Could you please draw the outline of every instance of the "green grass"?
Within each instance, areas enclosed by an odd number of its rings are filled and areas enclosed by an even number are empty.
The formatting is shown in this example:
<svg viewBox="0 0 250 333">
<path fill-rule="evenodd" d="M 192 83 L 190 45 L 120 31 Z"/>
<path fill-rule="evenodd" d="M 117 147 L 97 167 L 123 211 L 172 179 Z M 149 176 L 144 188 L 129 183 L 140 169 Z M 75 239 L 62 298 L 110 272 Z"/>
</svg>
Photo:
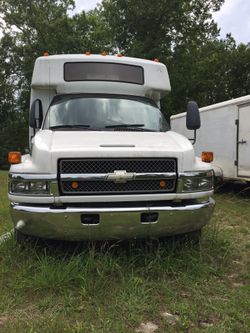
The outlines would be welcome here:
<svg viewBox="0 0 250 333">
<path fill-rule="evenodd" d="M 7 194 L 7 187 L 8 179 L 7 175 L 8 175 L 7 171 L 0 171 L 0 234 L 2 234 L 6 232 L 12 228 L 12 226 L 9 214 L 9 204 Z"/>
<path fill-rule="evenodd" d="M 250 193 L 246 191 L 239 193 L 243 188 L 242 187 L 227 188 L 216 196 L 217 205 L 213 220 L 204 230 L 201 244 L 197 247 L 187 244 L 178 244 L 172 240 L 158 243 L 146 242 L 109 245 L 64 244 L 53 242 L 46 246 L 42 244 L 29 244 L 23 249 L 18 247 L 13 238 L 0 245 L 0 332 L 50 332 L 123 333 L 135 332 L 142 322 L 152 321 L 160 328 L 155 332 L 222 332 L 249 332 L 249 255 Z M 1 235 L 12 228 L 8 212 L 6 173 L 0 172 L 0 229 Z M 179 319 L 173 326 L 162 316 L 162 311 L 177 315 Z"/>
</svg>

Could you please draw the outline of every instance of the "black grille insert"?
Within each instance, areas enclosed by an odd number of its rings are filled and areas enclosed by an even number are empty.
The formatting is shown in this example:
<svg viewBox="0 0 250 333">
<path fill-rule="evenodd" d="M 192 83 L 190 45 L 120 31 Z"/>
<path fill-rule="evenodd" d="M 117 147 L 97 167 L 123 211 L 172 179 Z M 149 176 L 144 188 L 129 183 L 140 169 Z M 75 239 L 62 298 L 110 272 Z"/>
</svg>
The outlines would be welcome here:
<svg viewBox="0 0 250 333">
<path fill-rule="evenodd" d="M 102 181 L 82 181 L 78 182 L 79 185 L 77 189 L 72 189 L 70 181 L 62 181 L 62 189 L 63 193 L 72 194 L 74 195 L 79 194 L 96 194 L 129 193 L 154 193 L 152 192 L 163 193 L 173 191 L 175 186 L 175 180 L 171 179 L 166 181 L 166 186 L 162 189 L 159 184 L 161 182 L 158 180 L 137 180 L 129 181 L 125 183 L 117 183 Z"/>
<path fill-rule="evenodd" d="M 159 159 L 144 159 L 65 159 L 59 161 L 59 173 L 65 174 L 88 173 L 112 173 L 116 170 L 126 170 L 127 172 L 142 173 L 147 173 L 176 172 L 177 170 L 176 159 L 157 158 Z"/>
<path fill-rule="evenodd" d="M 98 180 L 94 181 L 86 180 L 81 180 L 73 179 L 78 182 L 78 188 L 72 188 L 71 181 L 60 179 L 60 174 L 104 174 L 113 173 L 117 170 L 126 170 L 127 173 L 168 173 L 168 172 L 177 174 L 177 163 L 175 158 L 158 158 L 154 159 L 150 158 L 139 158 L 135 159 L 121 158 L 116 159 L 112 158 L 107 159 L 63 159 L 59 160 L 59 175 L 61 193 L 65 195 L 88 195 L 115 194 L 164 193 L 174 192 L 176 185 L 176 178 L 166 180 L 166 187 L 160 187 L 160 179 L 140 179 L 129 180 L 124 183 L 118 183 L 111 181 Z"/>
</svg>

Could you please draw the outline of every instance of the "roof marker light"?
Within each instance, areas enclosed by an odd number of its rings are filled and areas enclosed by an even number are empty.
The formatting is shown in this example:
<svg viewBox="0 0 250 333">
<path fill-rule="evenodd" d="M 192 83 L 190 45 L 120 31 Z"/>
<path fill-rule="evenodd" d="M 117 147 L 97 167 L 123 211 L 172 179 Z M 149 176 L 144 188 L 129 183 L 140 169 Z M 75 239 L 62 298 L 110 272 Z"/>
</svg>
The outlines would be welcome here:
<svg viewBox="0 0 250 333">
<path fill-rule="evenodd" d="M 116 57 L 122 57 L 124 56 L 120 53 L 116 55 L 118 56 Z"/>
<path fill-rule="evenodd" d="M 86 51 L 85 54 L 86 55 L 88 56 L 92 54 L 91 53 L 90 51 Z"/>
<path fill-rule="evenodd" d="M 44 51 L 43 56 L 49 56 L 49 55 L 48 51 Z"/>
<path fill-rule="evenodd" d="M 154 61 L 156 62 L 160 62 L 159 58 L 155 58 Z"/>
<path fill-rule="evenodd" d="M 102 56 L 106 56 L 107 55 L 106 51 L 104 51 L 101 53 Z"/>
</svg>

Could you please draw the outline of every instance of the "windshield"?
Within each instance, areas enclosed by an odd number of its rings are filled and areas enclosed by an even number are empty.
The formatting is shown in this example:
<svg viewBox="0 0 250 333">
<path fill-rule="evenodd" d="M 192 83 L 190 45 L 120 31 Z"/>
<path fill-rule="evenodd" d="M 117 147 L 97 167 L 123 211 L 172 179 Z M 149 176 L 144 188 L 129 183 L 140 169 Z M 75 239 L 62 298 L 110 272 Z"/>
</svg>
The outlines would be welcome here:
<svg viewBox="0 0 250 333">
<path fill-rule="evenodd" d="M 61 130 L 122 130 L 145 131 L 167 131 L 169 127 L 161 112 L 155 104 L 149 100 L 144 98 L 121 97 L 100 96 L 86 96 L 80 95 L 74 96 L 71 95 L 67 96 L 61 96 L 56 98 L 49 108 L 44 124 L 44 129 Z"/>
</svg>

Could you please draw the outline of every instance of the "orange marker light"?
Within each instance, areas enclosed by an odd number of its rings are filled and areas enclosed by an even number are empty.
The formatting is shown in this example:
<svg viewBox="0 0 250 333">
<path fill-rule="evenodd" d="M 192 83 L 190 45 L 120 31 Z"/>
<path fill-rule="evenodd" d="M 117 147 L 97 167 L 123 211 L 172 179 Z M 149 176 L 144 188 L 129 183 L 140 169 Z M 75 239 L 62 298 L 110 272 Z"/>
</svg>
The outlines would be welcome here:
<svg viewBox="0 0 250 333">
<path fill-rule="evenodd" d="M 156 62 L 160 62 L 159 58 L 155 58 L 154 61 Z"/>
<path fill-rule="evenodd" d="M 213 152 L 202 152 L 201 158 L 203 162 L 209 163 L 213 161 Z"/>
<path fill-rule="evenodd" d="M 116 57 L 122 57 L 124 56 L 120 53 L 116 55 L 118 56 Z"/>
<path fill-rule="evenodd" d="M 87 56 L 91 55 L 91 52 L 90 51 L 86 51 L 85 54 L 85 55 L 89 55 Z"/>
<path fill-rule="evenodd" d="M 160 186 L 160 188 L 165 188 L 167 184 L 165 180 L 161 180 L 159 184 Z"/>
<path fill-rule="evenodd" d="M 9 152 L 8 155 L 8 162 L 11 164 L 17 164 L 21 163 L 21 153 L 19 152 Z"/>
<path fill-rule="evenodd" d="M 46 50 L 43 54 L 43 56 L 49 56 L 48 50 L 47 52 Z"/>
<path fill-rule="evenodd" d="M 108 54 L 104 51 L 100 54 L 102 54 L 102 56 L 106 56 Z"/>
<path fill-rule="evenodd" d="M 79 186 L 78 182 L 77 181 L 73 181 L 71 184 L 71 186 L 73 189 L 77 189 Z"/>
</svg>

